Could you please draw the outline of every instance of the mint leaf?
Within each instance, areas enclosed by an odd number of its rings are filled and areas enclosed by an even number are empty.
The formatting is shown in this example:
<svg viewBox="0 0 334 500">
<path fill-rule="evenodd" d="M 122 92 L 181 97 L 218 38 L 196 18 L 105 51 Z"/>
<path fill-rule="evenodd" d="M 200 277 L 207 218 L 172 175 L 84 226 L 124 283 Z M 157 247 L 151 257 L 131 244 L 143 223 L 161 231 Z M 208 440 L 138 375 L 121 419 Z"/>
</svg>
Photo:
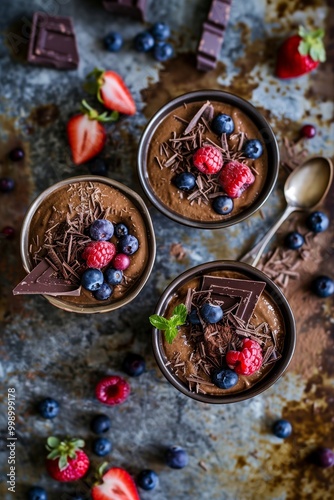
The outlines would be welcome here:
<svg viewBox="0 0 334 500">
<path fill-rule="evenodd" d="M 165 332 L 165 336 L 168 343 L 172 343 L 174 339 L 177 335 L 178 331 L 177 327 L 182 325 L 186 322 L 187 314 L 187 309 L 184 304 L 180 304 L 174 308 L 171 318 L 167 319 L 162 316 L 158 315 L 151 315 L 149 318 L 150 323 L 155 327 Z"/>
<path fill-rule="evenodd" d="M 155 327 L 161 330 L 165 330 L 168 328 L 169 324 L 169 320 L 168 320 L 162 316 L 157 315 L 155 314 L 156 315 L 151 315 L 149 318 L 150 323 Z"/>
<path fill-rule="evenodd" d="M 178 316 L 179 318 L 180 323 L 177 324 L 180 325 L 181 325 L 185 323 L 187 318 L 187 314 L 188 314 L 186 306 L 183 304 L 179 304 L 178 307 L 177 305 L 173 311 L 173 316 Z"/>
<path fill-rule="evenodd" d="M 168 343 L 171 344 L 176 336 L 177 336 L 178 331 L 176 327 L 177 326 L 171 325 L 165 331 L 165 336 Z"/>
</svg>

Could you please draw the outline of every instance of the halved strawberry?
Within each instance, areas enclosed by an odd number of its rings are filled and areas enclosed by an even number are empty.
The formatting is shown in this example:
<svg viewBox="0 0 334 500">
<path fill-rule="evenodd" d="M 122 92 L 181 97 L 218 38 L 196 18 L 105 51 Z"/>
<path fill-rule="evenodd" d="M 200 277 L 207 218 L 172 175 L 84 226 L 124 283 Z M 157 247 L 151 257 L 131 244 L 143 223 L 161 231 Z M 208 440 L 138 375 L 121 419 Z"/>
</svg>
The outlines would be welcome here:
<svg viewBox="0 0 334 500">
<path fill-rule="evenodd" d="M 127 471 L 118 467 L 113 467 L 106 472 L 102 477 L 102 483 L 94 486 L 91 491 L 92 500 L 140 500 L 140 498 L 134 481 Z"/>
</svg>

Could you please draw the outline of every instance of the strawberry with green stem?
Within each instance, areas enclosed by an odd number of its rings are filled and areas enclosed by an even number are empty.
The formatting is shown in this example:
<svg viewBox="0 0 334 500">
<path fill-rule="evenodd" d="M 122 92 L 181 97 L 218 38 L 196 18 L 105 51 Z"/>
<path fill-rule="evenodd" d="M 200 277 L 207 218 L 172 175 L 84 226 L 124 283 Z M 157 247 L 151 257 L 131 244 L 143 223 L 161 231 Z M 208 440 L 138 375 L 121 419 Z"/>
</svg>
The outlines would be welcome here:
<svg viewBox="0 0 334 500">
<path fill-rule="evenodd" d="M 105 472 L 107 465 L 105 462 L 99 469 L 96 482 L 91 491 L 91 496 L 93 500 L 140 500 L 140 498 L 134 481 L 127 471 L 119 467 L 113 467 Z"/>
<path fill-rule="evenodd" d="M 47 439 L 46 449 L 49 451 L 46 461 L 46 468 L 50 476 L 57 481 L 64 482 L 75 481 L 83 477 L 87 473 L 90 463 L 88 456 L 81 448 L 85 447 L 85 442 L 80 439 L 61 440 L 52 436 Z"/>
<path fill-rule="evenodd" d="M 186 323 L 187 317 L 187 309 L 184 304 L 180 304 L 174 308 L 171 318 L 167 319 L 163 316 L 155 314 L 150 316 L 149 320 L 152 325 L 159 330 L 164 331 L 167 342 L 171 344 L 177 335 L 178 331 L 178 327 Z"/>
</svg>

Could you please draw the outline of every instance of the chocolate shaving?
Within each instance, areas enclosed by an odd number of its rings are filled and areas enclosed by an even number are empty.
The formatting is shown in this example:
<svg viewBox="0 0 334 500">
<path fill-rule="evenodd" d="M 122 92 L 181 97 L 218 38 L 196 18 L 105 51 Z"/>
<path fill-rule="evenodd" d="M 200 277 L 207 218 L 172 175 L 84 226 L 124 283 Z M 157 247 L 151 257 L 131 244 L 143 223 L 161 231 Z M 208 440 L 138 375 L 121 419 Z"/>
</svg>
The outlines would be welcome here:
<svg viewBox="0 0 334 500">
<path fill-rule="evenodd" d="M 207 102 L 203 104 L 199 110 L 190 121 L 183 134 L 183 135 L 187 135 L 189 132 L 193 130 L 193 129 L 197 124 L 199 120 L 203 114 L 205 110 L 206 109 L 211 105 L 209 101 L 207 101 Z"/>
</svg>

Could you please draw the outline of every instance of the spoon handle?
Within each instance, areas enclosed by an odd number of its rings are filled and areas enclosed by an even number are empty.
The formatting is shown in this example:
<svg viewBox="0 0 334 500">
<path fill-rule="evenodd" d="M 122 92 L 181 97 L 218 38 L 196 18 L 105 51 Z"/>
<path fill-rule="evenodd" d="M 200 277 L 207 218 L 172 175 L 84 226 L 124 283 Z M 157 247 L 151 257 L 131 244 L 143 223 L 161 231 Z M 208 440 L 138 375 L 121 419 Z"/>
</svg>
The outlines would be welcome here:
<svg viewBox="0 0 334 500">
<path fill-rule="evenodd" d="M 297 210 L 297 208 L 292 206 L 288 205 L 285 210 L 280 217 L 276 222 L 260 240 L 253 248 L 241 257 L 240 256 L 239 261 L 247 263 L 253 265 L 255 268 L 260 259 L 265 248 L 272 237 L 281 225 L 293 211 Z"/>
</svg>

